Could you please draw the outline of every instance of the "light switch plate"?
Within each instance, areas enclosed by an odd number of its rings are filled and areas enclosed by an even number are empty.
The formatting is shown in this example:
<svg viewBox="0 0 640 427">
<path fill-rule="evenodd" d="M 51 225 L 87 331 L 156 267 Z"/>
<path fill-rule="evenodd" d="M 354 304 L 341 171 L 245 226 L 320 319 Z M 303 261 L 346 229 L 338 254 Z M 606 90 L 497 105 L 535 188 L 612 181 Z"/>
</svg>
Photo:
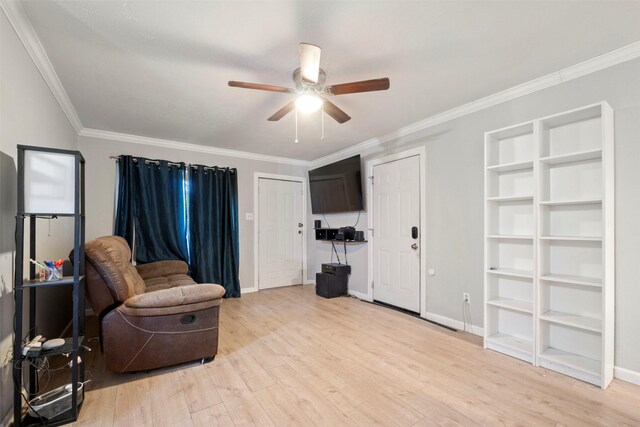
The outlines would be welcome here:
<svg viewBox="0 0 640 427">
<path fill-rule="evenodd" d="M 246 212 L 248 213 L 244 214 L 246 215 L 245 219 L 248 221 L 252 221 L 254 220 L 254 216 L 253 213 Z"/>
</svg>

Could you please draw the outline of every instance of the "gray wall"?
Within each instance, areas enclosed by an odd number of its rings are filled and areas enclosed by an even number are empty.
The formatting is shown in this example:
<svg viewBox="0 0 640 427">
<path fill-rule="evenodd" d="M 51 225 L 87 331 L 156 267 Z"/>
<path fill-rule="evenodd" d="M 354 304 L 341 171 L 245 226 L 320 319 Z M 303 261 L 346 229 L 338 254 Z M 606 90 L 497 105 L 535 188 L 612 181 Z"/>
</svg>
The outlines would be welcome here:
<svg viewBox="0 0 640 427">
<path fill-rule="evenodd" d="M 10 364 L 4 364 L 4 358 L 12 344 L 12 324 L 14 312 L 13 290 L 15 247 L 14 240 L 16 205 L 16 146 L 20 144 L 76 149 L 77 136 L 4 14 L 0 12 L 0 306 L 0 360 L 2 364 L 0 375 L 0 421 L 12 406 L 13 390 Z M 39 303 L 38 312 L 39 333 L 49 337 L 58 337 L 70 319 L 70 294 L 68 289 L 48 289 L 39 293 Z M 38 247 L 37 258 L 42 259 L 65 258 L 73 244 L 72 223 L 62 219 L 51 222 L 50 232 L 47 221 L 40 220 L 38 224 Z"/>
<path fill-rule="evenodd" d="M 640 334 L 636 333 L 640 320 L 640 222 L 637 217 L 640 210 L 640 83 L 640 60 L 634 60 L 617 66 L 462 117 L 361 153 L 364 165 L 367 160 L 421 145 L 426 146 L 427 158 L 426 195 L 427 205 L 427 266 L 436 270 L 435 276 L 427 276 L 427 312 L 462 321 L 461 297 L 464 291 L 471 293 L 471 312 L 474 325 L 483 326 L 483 133 L 488 131 L 605 100 L 615 109 L 616 259 L 616 366 L 640 372 Z M 350 260 L 352 265 L 351 290 L 367 293 L 367 250 L 365 246 L 354 250 Z M 314 273 L 329 257 L 329 245 L 309 239 L 309 273 Z M 356 220 L 356 214 L 326 216 L 332 226 L 352 225 Z M 361 217 L 359 229 L 366 229 L 366 217 Z M 311 214 L 311 219 L 321 219 Z"/>
<path fill-rule="evenodd" d="M 87 240 L 113 233 L 114 192 L 116 165 L 111 156 L 126 154 L 151 158 L 226 167 L 235 167 L 238 171 L 240 249 L 240 283 L 242 288 L 252 288 L 255 283 L 253 267 L 254 244 L 253 221 L 245 220 L 245 213 L 254 211 L 254 172 L 258 172 L 297 176 L 305 176 L 307 168 L 302 166 L 295 166 L 255 160 L 235 158 L 168 148 L 159 148 L 151 146 L 106 140 L 89 137 L 78 137 L 79 148 L 87 162 L 86 182 L 87 186 L 86 210 L 87 220 L 86 226 Z"/>
</svg>

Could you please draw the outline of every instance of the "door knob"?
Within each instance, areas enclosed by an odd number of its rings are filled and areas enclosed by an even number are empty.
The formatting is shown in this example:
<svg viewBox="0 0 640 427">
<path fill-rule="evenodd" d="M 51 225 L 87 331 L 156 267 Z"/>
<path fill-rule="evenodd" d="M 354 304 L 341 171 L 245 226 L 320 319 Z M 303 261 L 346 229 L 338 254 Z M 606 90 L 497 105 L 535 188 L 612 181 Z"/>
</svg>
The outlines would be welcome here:
<svg viewBox="0 0 640 427">
<path fill-rule="evenodd" d="M 303 224 L 302 223 L 298 223 L 298 227 L 303 227 Z"/>
<path fill-rule="evenodd" d="M 302 234 L 302 231 L 300 230 L 299 229 L 298 234 Z"/>
<path fill-rule="evenodd" d="M 411 245 L 411 247 L 413 250 L 417 250 L 418 246 L 415 242 L 414 244 Z"/>
</svg>

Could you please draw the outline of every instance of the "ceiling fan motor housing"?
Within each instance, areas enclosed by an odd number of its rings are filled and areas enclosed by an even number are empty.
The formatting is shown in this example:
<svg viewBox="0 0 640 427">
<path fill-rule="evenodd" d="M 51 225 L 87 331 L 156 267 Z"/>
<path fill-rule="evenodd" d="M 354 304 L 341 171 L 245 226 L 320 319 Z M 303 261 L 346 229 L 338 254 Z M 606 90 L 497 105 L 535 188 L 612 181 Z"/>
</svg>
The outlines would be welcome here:
<svg viewBox="0 0 640 427">
<path fill-rule="evenodd" d="M 293 79 L 297 92 L 300 93 L 304 92 L 311 88 L 315 90 L 318 94 L 322 92 L 322 86 L 326 80 L 326 74 L 323 69 L 319 69 L 318 78 L 318 82 L 316 83 L 306 81 L 302 79 L 301 73 L 301 69 L 297 68 L 293 73 L 292 79 Z"/>
</svg>

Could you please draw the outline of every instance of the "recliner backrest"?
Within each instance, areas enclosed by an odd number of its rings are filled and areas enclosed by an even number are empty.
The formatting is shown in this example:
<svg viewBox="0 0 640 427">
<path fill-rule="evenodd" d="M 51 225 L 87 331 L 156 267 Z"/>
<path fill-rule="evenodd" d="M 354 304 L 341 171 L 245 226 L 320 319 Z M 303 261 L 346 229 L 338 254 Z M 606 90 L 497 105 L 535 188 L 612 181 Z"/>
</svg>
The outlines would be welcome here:
<svg viewBox="0 0 640 427">
<path fill-rule="evenodd" d="M 96 239 L 86 244 L 85 249 L 85 255 L 88 266 L 86 268 L 92 267 L 98 274 L 108 289 L 114 302 L 123 302 L 133 296 L 145 293 L 146 289 L 145 283 L 138 273 L 135 267 L 131 262 L 131 251 L 126 240 L 118 236 L 105 236 Z M 90 288 L 100 284 L 91 283 L 87 282 L 87 293 L 91 303 L 91 292 Z M 91 280 L 92 275 L 88 275 L 87 279 Z"/>
</svg>

